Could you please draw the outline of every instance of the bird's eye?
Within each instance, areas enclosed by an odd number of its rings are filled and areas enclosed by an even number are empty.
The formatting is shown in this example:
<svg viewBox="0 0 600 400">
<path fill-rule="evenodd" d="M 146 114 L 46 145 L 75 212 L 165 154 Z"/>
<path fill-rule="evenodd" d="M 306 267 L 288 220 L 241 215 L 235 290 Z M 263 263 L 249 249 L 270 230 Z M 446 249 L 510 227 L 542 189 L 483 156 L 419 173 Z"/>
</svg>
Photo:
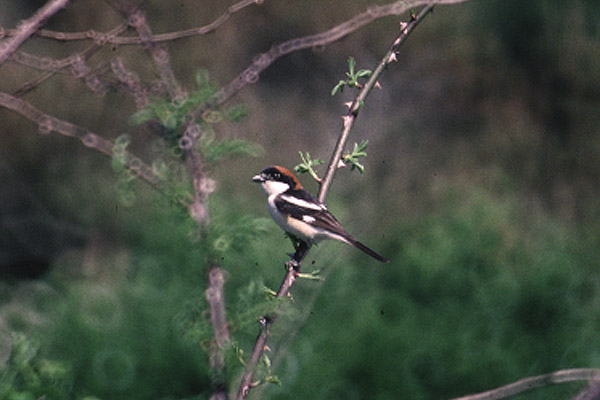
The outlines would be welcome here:
<svg viewBox="0 0 600 400">
<path fill-rule="evenodd" d="M 281 178 L 281 174 L 277 172 L 277 173 L 274 174 L 274 178 L 276 179 L 280 179 Z"/>
</svg>

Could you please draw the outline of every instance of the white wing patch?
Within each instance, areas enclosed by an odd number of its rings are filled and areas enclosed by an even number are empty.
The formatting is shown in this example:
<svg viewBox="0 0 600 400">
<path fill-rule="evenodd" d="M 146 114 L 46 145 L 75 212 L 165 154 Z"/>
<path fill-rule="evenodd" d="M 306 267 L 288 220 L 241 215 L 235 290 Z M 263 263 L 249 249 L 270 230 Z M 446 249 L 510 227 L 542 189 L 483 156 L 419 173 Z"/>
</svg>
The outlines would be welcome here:
<svg viewBox="0 0 600 400">
<path fill-rule="evenodd" d="M 324 205 L 307 201 L 293 196 L 283 195 L 280 197 L 285 200 L 287 202 L 295 205 L 299 207 L 313 210 L 318 211 L 326 210 L 326 207 Z"/>
<path fill-rule="evenodd" d="M 302 218 L 303 221 L 310 224 L 314 223 L 317 220 L 313 217 L 308 215 L 304 215 Z"/>
</svg>

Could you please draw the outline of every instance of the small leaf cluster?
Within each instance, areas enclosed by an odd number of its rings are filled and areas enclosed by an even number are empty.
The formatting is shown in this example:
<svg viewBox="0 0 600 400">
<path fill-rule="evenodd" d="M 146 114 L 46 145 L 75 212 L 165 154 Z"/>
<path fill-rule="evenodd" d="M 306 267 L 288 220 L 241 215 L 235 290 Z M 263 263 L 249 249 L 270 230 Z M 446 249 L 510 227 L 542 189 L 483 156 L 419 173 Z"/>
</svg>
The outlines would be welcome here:
<svg viewBox="0 0 600 400">
<path fill-rule="evenodd" d="M 217 92 L 216 86 L 212 84 L 206 72 L 200 71 L 196 77 L 197 89 L 184 99 L 171 100 L 163 98 L 155 98 L 148 107 L 133 114 L 130 121 L 133 125 L 137 125 L 154 122 L 159 122 L 161 129 L 160 136 L 172 150 L 174 156 L 180 156 L 184 147 L 182 140 L 184 125 L 189 115 L 198 107 L 210 101 Z M 231 139 L 215 140 L 214 126 L 224 121 L 240 122 L 249 115 L 245 105 L 235 105 L 224 109 L 211 109 L 203 113 L 196 127 L 202 133 L 191 146 L 198 146 L 205 157 L 204 161 L 209 163 L 221 161 L 227 157 L 238 156 L 255 156 L 259 154 L 261 149 L 257 144 L 241 139 Z"/>
<path fill-rule="evenodd" d="M 187 98 L 172 100 L 164 98 L 154 98 L 147 108 L 141 110 L 135 113 L 131 116 L 130 121 L 133 125 L 139 125 L 153 121 L 157 121 L 164 127 L 169 130 L 175 130 L 180 128 L 189 112 L 195 108 L 211 99 L 213 95 L 217 92 L 217 88 L 211 83 L 207 71 L 199 71 L 196 76 L 197 89 L 192 92 Z M 209 115 L 209 117 L 215 118 Z"/>
<path fill-rule="evenodd" d="M 251 387 L 255 387 L 269 383 L 281 386 L 281 382 L 279 378 L 272 373 L 272 362 L 266 353 L 263 353 L 261 357 L 260 362 L 257 366 L 257 369 L 254 376 L 260 376 L 250 384 Z M 237 361 L 241 365 L 245 366 L 244 356 L 244 352 L 238 343 L 234 343 L 230 348 L 234 357 L 228 357 L 228 361 L 233 361 Z M 232 362 L 228 362 L 229 366 Z"/>
<path fill-rule="evenodd" d="M 313 167 L 324 163 L 324 161 L 320 159 L 312 159 L 308 152 L 304 153 L 301 151 L 299 151 L 300 159 L 301 157 L 302 162 L 294 167 L 295 171 L 301 174 L 308 173 L 318 182 L 322 181 L 321 180 L 316 172 Z"/>
<path fill-rule="evenodd" d="M 362 175 L 364 172 L 364 166 L 360 162 L 360 158 L 367 156 L 366 150 L 368 146 L 368 140 L 364 140 L 359 144 L 355 143 L 351 152 L 345 152 L 341 160 L 344 165 L 350 165 L 352 170 L 357 169 Z M 323 164 L 325 162 L 320 159 L 312 159 L 308 152 L 304 153 L 301 151 L 299 152 L 302 162 L 294 167 L 294 170 L 299 173 L 309 173 L 317 182 L 321 182 L 321 180 L 314 168 L 315 166 Z"/>
<path fill-rule="evenodd" d="M 255 157 L 262 153 L 262 149 L 259 145 L 247 140 L 238 138 L 220 138 L 215 127 L 224 122 L 239 122 L 248 116 L 247 106 L 237 105 L 226 108 L 211 108 L 200 115 L 193 124 L 189 124 L 189 116 L 201 106 L 210 102 L 218 90 L 204 70 L 196 74 L 196 89 L 185 98 L 173 100 L 166 98 L 156 98 L 144 109 L 137 112 L 129 118 L 132 125 L 151 124 L 158 134 L 158 138 L 152 144 L 153 153 L 152 168 L 154 174 L 164 184 L 166 194 L 176 204 L 185 204 L 191 202 L 194 197 L 191 185 L 190 172 L 185 162 L 188 150 L 192 148 L 202 155 L 201 160 L 204 167 L 213 167 L 218 163 L 232 157 L 249 156 Z M 129 156 L 127 148 L 132 138 L 126 134 L 118 137 L 113 150 L 113 168 L 122 176 L 117 189 L 125 205 L 132 205 L 134 198 L 131 186 L 136 174 L 128 173 L 127 162 Z"/>
<path fill-rule="evenodd" d="M 347 61 L 349 71 L 345 73 L 348 78 L 344 80 L 340 80 L 336 86 L 332 89 L 331 94 L 333 97 L 338 91 L 342 92 L 347 85 L 350 88 L 361 88 L 362 84 L 359 83 L 359 79 L 363 78 L 368 79 L 371 75 L 373 71 L 366 69 L 362 69 L 355 71 L 356 66 L 356 62 L 353 57 L 349 57 Z"/>
<path fill-rule="evenodd" d="M 342 160 L 346 165 L 351 163 L 351 170 L 357 169 L 362 175 L 364 172 L 364 167 L 359 161 L 361 157 L 367 156 L 366 149 L 368 146 L 368 140 L 363 140 L 360 144 L 354 143 L 354 146 L 352 152 L 347 152 L 343 155 Z"/>
<path fill-rule="evenodd" d="M 126 206 L 132 206 L 135 200 L 135 194 L 133 190 L 133 181 L 135 180 L 136 176 L 135 172 L 127 168 L 128 163 L 130 160 L 130 155 L 128 150 L 131 140 L 130 134 L 121 134 L 115 141 L 112 150 L 112 157 L 111 164 L 112 168 L 118 175 L 118 179 L 116 185 L 116 191 L 122 204 Z"/>
<path fill-rule="evenodd" d="M 236 139 L 216 140 L 215 136 L 212 130 L 206 130 L 202 135 L 198 141 L 199 147 L 204 157 L 205 162 L 210 163 L 218 162 L 230 157 L 241 156 L 247 156 L 256 157 L 262 153 L 262 147 L 259 145 L 250 141 L 242 139 Z"/>
</svg>

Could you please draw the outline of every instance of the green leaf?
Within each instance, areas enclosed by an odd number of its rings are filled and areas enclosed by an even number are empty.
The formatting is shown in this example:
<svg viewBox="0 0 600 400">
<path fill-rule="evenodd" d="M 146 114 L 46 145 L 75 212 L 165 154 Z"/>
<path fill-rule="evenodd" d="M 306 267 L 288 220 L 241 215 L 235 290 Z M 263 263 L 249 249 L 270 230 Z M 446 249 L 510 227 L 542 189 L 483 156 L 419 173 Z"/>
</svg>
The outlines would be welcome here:
<svg viewBox="0 0 600 400">
<path fill-rule="evenodd" d="M 346 81 L 342 80 L 340 80 L 336 86 L 332 89 L 331 94 L 333 97 L 338 91 L 343 92 L 344 88 L 345 84 L 346 86 Z"/>
<path fill-rule="evenodd" d="M 351 80 L 354 75 L 354 69 L 356 65 L 356 63 L 355 59 L 351 56 L 347 60 L 349 72 L 346 74 Z"/>
<path fill-rule="evenodd" d="M 371 76 L 372 72 L 371 70 L 363 69 L 361 70 L 359 70 L 356 75 L 357 78 L 368 78 Z"/>
<path fill-rule="evenodd" d="M 138 111 L 132 115 L 129 119 L 130 124 L 135 126 L 143 124 L 152 120 L 156 117 L 154 111 L 148 108 L 147 109 L 143 109 Z"/>
<path fill-rule="evenodd" d="M 235 105 L 226 110 L 225 113 L 226 118 L 234 122 L 239 122 L 246 118 L 249 114 L 248 109 L 245 105 Z"/>
<path fill-rule="evenodd" d="M 320 159 L 311 159 L 310 155 L 307 151 L 304 155 L 301 150 L 299 153 L 301 160 L 302 158 L 302 163 L 295 166 L 294 170 L 299 173 L 309 173 L 318 183 L 321 180 L 316 172 L 313 168 L 313 166 L 321 165 L 325 162 Z"/>
<path fill-rule="evenodd" d="M 281 380 L 275 375 L 270 375 L 266 377 L 265 377 L 264 381 L 267 383 L 274 384 L 281 386 Z"/>
<path fill-rule="evenodd" d="M 371 76 L 372 72 L 366 69 L 362 69 L 355 73 L 356 62 L 353 57 L 349 57 L 347 61 L 348 63 L 348 69 L 349 71 L 344 74 L 347 76 L 347 80 L 340 80 L 336 86 L 332 89 L 331 94 L 333 96 L 339 91 L 343 91 L 345 86 L 352 87 L 362 87 L 358 80 L 361 78 L 367 78 Z"/>
<path fill-rule="evenodd" d="M 351 163 L 351 171 L 357 169 L 362 175 L 364 172 L 364 166 L 359 162 L 359 158 L 367 156 L 366 149 L 368 146 L 368 140 L 363 140 L 360 144 L 354 143 L 353 149 L 351 153 L 347 153 L 341 158 L 345 164 Z"/>
</svg>

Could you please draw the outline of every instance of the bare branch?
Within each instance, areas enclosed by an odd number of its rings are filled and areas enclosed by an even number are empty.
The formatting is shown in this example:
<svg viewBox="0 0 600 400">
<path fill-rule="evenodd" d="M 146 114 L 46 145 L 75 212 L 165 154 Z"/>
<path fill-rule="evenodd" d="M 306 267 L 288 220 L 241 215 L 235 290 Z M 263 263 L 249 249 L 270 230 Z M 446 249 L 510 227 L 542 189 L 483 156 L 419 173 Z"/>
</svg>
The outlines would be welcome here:
<svg viewBox="0 0 600 400">
<path fill-rule="evenodd" d="M 184 125 L 184 133 L 179 143 L 179 147 L 183 150 L 186 157 L 189 169 L 192 175 L 192 182 L 194 190 L 194 199 L 192 203 L 188 205 L 189 212 L 192 219 L 201 225 L 205 224 L 209 222 L 209 211 L 208 206 L 209 196 L 215 189 L 215 182 L 207 175 L 201 153 L 195 149 L 194 144 L 197 143 L 201 133 L 201 129 L 193 117 L 187 120 Z"/>
<path fill-rule="evenodd" d="M 36 36 L 59 41 L 73 41 L 92 40 L 101 43 L 106 43 L 118 45 L 139 45 L 144 43 L 142 38 L 126 36 L 123 37 L 108 35 L 104 32 L 100 32 L 93 30 L 82 32 L 59 32 L 42 29 L 36 32 Z M 156 43 L 176 40 L 193 36 L 204 35 L 215 31 L 221 26 L 235 13 L 253 4 L 262 4 L 262 0 L 243 0 L 228 7 L 227 11 L 212 22 L 204 26 L 173 32 L 153 35 L 151 40 Z M 18 30 L 6 30 L 3 36 L 15 36 Z M 0 33 L 0 40 L 2 36 Z"/>
<path fill-rule="evenodd" d="M 71 67 L 75 78 L 82 79 L 84 80 L 88 88 L 94 92 L 100 95 L 105 95 L 109 88 L 107 84 L 103 83 L 96 72 L 86 64 L 85 59 L 81 54 L 77 54 L 72 57 Z"/>
<path fill-rule="evenodd" d="M 343 129 L 339 137 L 327 168 L 326 173 L 320 184 L 318 199 L 324 203 L 330 186 L 341 159 L 344 148 L 349 137 L 350 132 L 356 120 L 359 111 L 363 105 L 366 98 L 369 94 L 381 75 L 390 63 L 396 60 L 396 56 L 400 46 L 426 15 L 430 13 L 433 9 L 434 5 L 428 5 L 422 9 L 419 15 L 413 15 L 408 23 L 401 23 L 401 33 L 396 39 L 388 52 L 386 53 L 352 103 L 346 116 L 343 117 Z"/>
<path fill-rule="evenodd" d="M 22 22 L 17 29 L 13 37 L 9 40 L 0 43 L 0 66 L 8 59 L 8 57 L 17 50 L 20 45 L 37 31 L 49 18 L 67 5 L 70 0 L 50 0 L 30 18 Z"/>
<path fill-rule="evenodd" d="M 600 369 L 569 369 L 558 371 L 551 373 L 522 379 L 510 384 L 477 394 L 470 395 L 453 399 L 451 400 L 493 400 L 506 398 L 525 391 L 550 385 L 578 381 L 588 381 L 600 378 Z"/>
<path fill-rule="evenodd" d="M 11 94 L 16 97 L 21 97 L 30 91 L 37 87 L 50 78 L 56 74 L 53 72 L 44 72 L 36 78 L 25 83 L 18 89 Z"/>
<path fill-rule="evenodd" d="M 146 19 L 144 12 L 135 5 L 126 0 L 105 0 L 110 4 L 126 18 L 128 24 L 136 30 L 145 49 L 152 57 L 162 81 L 166 84 L 170 94 L 174 100 L 182 99 L 186 97 L 185 92 L 176 78 L 170 63 L 170 57 L 165 48 L 156 44 L 153 39 L 151 28 Z"/>
<path fill-rule="evenodd" d="M 59 119 L 46 114 L 26 101 L 3 92 L 0 92 L 0 105 L 13 111 L 38 124 L 41 133 L 47 134 L 53 131 L 63 135 L 79 139 L 86 147 L 92 148 L 108 156 L 112 157 L 114 144 L 109 140 L 102 137 L 83 127 Z M 126 161 L 127 168 L 154 187 L 160 189 L 162 186 L 151 167 L 136 157 L 130 155 Z"/>
<path fill-rule="evenodd" d="M 149 97 L 146 89 L 136 73 L 127 69 L 124 64 L 122 59 L 120 57 L 116 57 L 111 63 L 111 69 L 121 84 L 123 84 L 134 98 L 137 108 L 142 109 L 148 106 L 150 103 Z"/>
<path fill-rule="evenodd" d="M 600 381 L 597 379 L 591 380 L 587 388 L 586 388 L 576 395 L 572 400 L 600 400 Z"/>
<path fill-rule="evenodd" d="M 337 41 L 377 19 L 393 15 L 397 16 L 402 14 L 411 8 L 424 4 L 446 4 L 463 2 L 467 0 L 440 0 L 436 1 L 426 0 L 413 0 L 409 1 L 398 1 L 386 5 L 370 7 L 364 12 L 347 21 L 336 26 L 322 33 L 289 40 L 274 46 L 270 50 L 255 57 L 251 65 L 225 86 L 208 102 L 199 107 L 196 113 L 201 114 L 215 105 L 220 105 L 224 103 L 249 83 L 254 83 L 258 80 L 260 73 L 281 57 L 290 53 L 305 49 L 322 47 Z"/>
<path fill-rule="evenodd" d="M 26 83 L 13 93 L 14 96 L 19 97 L 32 90 L 57 73 L 77 75 L 73 63 L 87 60 L 103 47 L 101 43 L 95 43 L 80 52 L 66 58 L 56 60 L 48 58 L 42 58 L 23 52 L 15 52 L 9 60 L 38 70 L 47 71 L 34 79 Z M 107 89 L 107 85 L 100 82 L 98 75 L 98 70 L 89 69 L 88 74 L 79 74 L 78 78 L 89 79 L 94 79 L 90 82 L 95 82 L 95 85 L 88 85 L 92 90 L 97 91 L 101 94 Z M 128 28 L 128 24 L 122 24 L 112 30 L 107 34 L 109 37 L 118 35 Z M 88 78 L 88 76 L 93 76 L 93 78 Z"/>
</svg>

